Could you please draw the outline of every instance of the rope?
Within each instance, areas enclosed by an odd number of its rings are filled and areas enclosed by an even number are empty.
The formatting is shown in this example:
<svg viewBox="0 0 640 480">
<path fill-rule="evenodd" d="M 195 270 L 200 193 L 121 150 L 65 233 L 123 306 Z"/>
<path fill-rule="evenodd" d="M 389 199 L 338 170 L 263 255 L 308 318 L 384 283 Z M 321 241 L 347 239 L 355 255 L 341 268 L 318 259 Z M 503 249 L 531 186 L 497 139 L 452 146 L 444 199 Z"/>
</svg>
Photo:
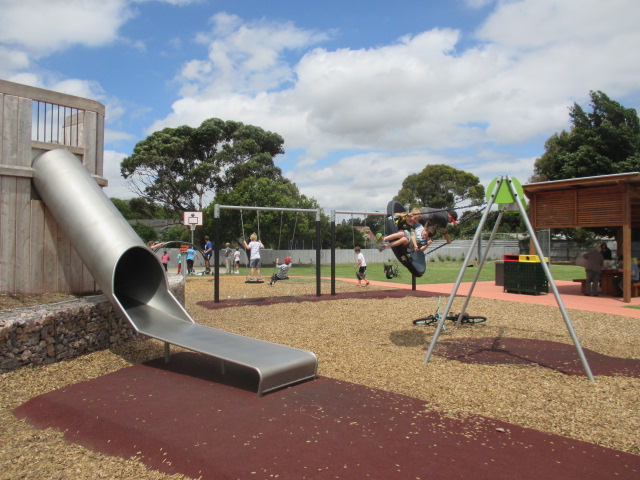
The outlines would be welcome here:
<svg viewBox="0 0 640 480">
<path fill-rule="evenodd" d="M 281 217 L 279 233 L 278 242 L 278 250 L 280 250 L 281 242 L 282 231 L 283 221 L 283 217 L 284 211 L 281 211 Z"/>
<path fill-rule="evenodd" d="M 261 241 L 260 230 L 260 214 L 258 209 L 257 212 L 257 230 L 258 240 Z"/>
<path fill-rule="evenodd" d="M 242 233 L 242 237 L 244 241 L 245 239 L 244 223 L 243 218 L 243 212 L 244 211 L 240 210 L 241 223 Z"/>
</svg>

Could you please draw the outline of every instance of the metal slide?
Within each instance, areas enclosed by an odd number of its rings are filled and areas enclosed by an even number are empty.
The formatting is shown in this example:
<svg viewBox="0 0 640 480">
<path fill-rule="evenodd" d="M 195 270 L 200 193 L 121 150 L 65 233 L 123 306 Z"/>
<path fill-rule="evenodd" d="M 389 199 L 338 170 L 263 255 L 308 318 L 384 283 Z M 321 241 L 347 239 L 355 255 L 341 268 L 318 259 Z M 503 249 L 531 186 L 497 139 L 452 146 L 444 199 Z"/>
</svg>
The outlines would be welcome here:
<svg viewBox="0 0 640 480">
<path fill-rule="evenodd" d="M 257 393 L 261 395 L 276 389 L 315 377 L 317 372 L 317 358 L 312 352 L 272 343 L 196 324 L 170 291 L 164 269 L 155 254 L 146 246 L 98 185 L 76 156 L 67 150 L 59 149 L 40 154 L 33 162 L 34 175 L 33 182 L 35 189 L 64 231 L 104 294 L 123 317 L 127 319 L 139 333 L 162 341 L 217 358 L 222 362 L 239 366 L 241 371 L 258 379 Z"/>
</svg>

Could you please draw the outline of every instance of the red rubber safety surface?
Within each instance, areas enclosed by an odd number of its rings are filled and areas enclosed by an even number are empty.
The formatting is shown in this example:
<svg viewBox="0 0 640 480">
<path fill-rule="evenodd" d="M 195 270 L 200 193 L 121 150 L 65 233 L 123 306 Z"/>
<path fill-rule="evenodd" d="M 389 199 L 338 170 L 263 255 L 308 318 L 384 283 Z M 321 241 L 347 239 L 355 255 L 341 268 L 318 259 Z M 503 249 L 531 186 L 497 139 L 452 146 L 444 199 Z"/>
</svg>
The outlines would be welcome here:
<svg viewBox="0 0 640 480">
<path fill-rule="evenodd" d="M 501 364 L 534 364 L 570 375 L 586 375 L 574 345 L 557 342 L 540 340 L 503 337 L 505 338 L 471 338 L 443 340 L 438 343 L 434 351 L 435 355 L 462 362 L 490 365 Z M 623 376 L 640 378 L 640 360 L 614 357 L 583 348 L 583 352 L 593 375 L 616 376 Z"/>
<path fill-rule="evenodd" d="M 128 368 L 36 397 L 15 409 L 14 413 L 39 428 L 53 427 L 64 431 L 67 440 L 106 454 L 128 458 L 134 455 L 151 468 L 170 473 L 182 473 L 194 478 L 213 479 L 466 479 L 640 479 L 640 457 L 478 416 L 457 419 L 445 418 L 422 400 L 323 377 L 259 397 L 245 385 L 224 383 L 208 359 L 192 353 L 173 354 L 169 365 L 161 359 Z"/>
</svg>

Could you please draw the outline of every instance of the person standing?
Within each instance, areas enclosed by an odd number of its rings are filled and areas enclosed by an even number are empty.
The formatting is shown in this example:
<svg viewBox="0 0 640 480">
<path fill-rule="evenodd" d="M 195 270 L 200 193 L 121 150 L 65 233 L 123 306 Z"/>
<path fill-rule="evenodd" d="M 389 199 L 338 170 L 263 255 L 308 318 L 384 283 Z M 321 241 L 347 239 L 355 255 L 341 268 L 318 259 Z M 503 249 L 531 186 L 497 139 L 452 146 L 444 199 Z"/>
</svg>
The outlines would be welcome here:
<svg viewBox="0 0 640 480">
<path fill-rule="evenodd" d="M 177 274 L 179 275 L 181 274 L 182 262 L 182 254 L 180 251 L 177 255 L 177 263 L 178 261 L 177 268 Z"/>
<path fill-rule="evenodd" d="M 366 270 L 367 266 L 365 258 L 359 246 L 357 246 L 353 249 L 357 257 L 357 263 L 353 266 L 356 271 L 356 276 L 358 280 L 358 284 L 356 286 L 360 287 L 362 286 L 361 282 L 364 280 L 366 282 L 364 286 L 368 286 L 370 282 L 366 278 Z"/>
<path fill-rule="evenodd" d="M 240 262 L 240 251 L 239 247 L 236 247 L 236 248 L 233 255 L 235 274 L 239 274 Z"/>
<path fill-rule="evenodd" d="M 208 236 L 205 236 L 204 254 L 205 264 L 205 274 L 211 273 L 210 266 L 210 259 L 212 255 L 213 251 L 213 247 L 211 242 Z"/>
<path fill-rule="evenodd" d="M 225 245 L 224 255 L 225 257 L 226 274 L 233 274 L 232 267 L 233 251 L 230 246 L 230 243 L 227 242 Z"/>
<path fill-rule="evenodd" d="M 194 273 L 194 261 L 196 252 L 192 245 L 189 245 L 189 247 L 186 252 L 187 270 L 187 274 L 190 275 Z"/>
<path fill-rule="evenodd" d="M 168 264 L 170 260 L 170 257 L 167 251 L 168 250 L 164 250 L 163 254 L 161 258 L 161 261 L 163 265 L 165 272 L 169 271 L 168 270 Z"/>
<path fill-rule="evenodd" d="M 603 257 L 599 249 L 594 249 L 584 254 L 583 257 L 586 260 L 585 265 L 586 280 L 585 285 L 585 296 L 598 296 L 600 276 L 603 267 L 604 261 Z"/>
<path fill-rule="evenodd" d="M 246 240 L 243 240 L 244 245 L 245 249 L 250 250 L 250 257 L 249 261 L 250 271 L 251 275 L 250 280 L 254 278 L 254 270 L 257 270 L 257 278 L 260 279 L 261 277 L 261 263 L 260 250 L 265 248 L 263 244 L 257 239 L 257 235 L 253 232 L 250 236 L 250 242 L 247 244 Z"/>
</svg>

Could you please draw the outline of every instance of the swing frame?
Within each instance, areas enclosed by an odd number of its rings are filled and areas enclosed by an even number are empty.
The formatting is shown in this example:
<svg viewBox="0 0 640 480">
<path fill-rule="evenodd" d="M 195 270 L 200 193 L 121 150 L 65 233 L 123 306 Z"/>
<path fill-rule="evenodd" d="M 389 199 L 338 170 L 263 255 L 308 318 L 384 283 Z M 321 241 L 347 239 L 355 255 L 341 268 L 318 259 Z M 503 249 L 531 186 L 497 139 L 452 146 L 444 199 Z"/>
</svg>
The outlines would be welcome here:
<svg viewBox="0 0 640 480">
<path fill-rule="evenodd" d="M 220 210 L 249 210 L 258 212 L 263 211 L 291 212 L 310 213 L 315 213 L 316 231 L 316 296 L 321 296 L 321 209 L 284 208 L 276 207 L 268 207 L 246 206 L 226 205 L 214 204 L 214 251 L 219 252 L 221 248 L 220 227 L 221 222 L 220 215 Z M 220 260 L 217 253 L 214 257 L 214 303 L 220 303 Z"/>
<path fill-rule="evenodd" d="M 386 216 L 386 213 L 378 211 L 373 212 L 365 211 L 345 211 L 331 210 L 330 222 L 331 254 L 331 295 L 336 296 L 336 257 L 335 253 L 336 247 L 336 215 L 338 214 L 355 216 L 353 215 L 362 216 Z M 352 223 L 352 229 L 353 227 L 353 221 Z"/>
<path fill-rule="evenodd" d="M 478 243 L 492 207 L 495 204 L 499 206 L 499 214 L 492 230 L 488 245 L 485 249 L 469 291 L 455 325 L 460 326 L 482 269 L 486 261 L 489 250 L 506 210 L 518 210 L 525 224 L 536 253 L 539 257 L 544 258 L 541 248 L 527 214 L 523 201 L 524 195 L 519 181 L 507 174 L 494 179 L 490 185 L 486 195 L 487 203 L 473 239 L 448 300 L 443 313 L 439 316 L 437 325 L 423 362 L 427 365 L 434 350 L 438 339 L 451 308 L 475 247 Z M 574 329 L 547 263 L 543 261 L 540 263 L 555 297 L 562 316 L 588 380 L 595 381 L 591 370 Z"/>
</svg>

